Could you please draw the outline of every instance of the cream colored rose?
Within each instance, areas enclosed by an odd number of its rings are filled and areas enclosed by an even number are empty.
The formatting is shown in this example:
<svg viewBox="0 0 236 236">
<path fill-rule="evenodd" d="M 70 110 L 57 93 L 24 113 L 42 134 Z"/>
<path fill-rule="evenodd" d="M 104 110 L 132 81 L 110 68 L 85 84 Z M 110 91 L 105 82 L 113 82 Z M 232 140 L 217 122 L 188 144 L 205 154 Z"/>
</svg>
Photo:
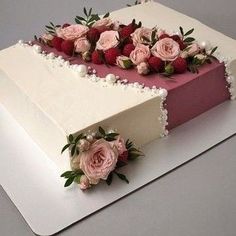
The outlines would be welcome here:
<svg viewBox="0 0 236 236">
<path fill-rule="evenodd" d="M 143 62 L 147 61 L 150 56 L 150 51 L 149 47 L 142 44 L 138 44 L 135 48 L 130 54 L 130 58 L 132 62 L 136 65 L 141 64 L 139 63 Z"/>
<path fill-rule="evenodd" d="M 92 184 L 96 184 L 98 183 L 100 179 L 106 180 L 111 171 L 115 169 L 118 157 L 118 153 L 117 148 L 113 145 L 112 145 L 107 141 L 103 139 L 99 139 L 91 145 L 89 150 L 85 152 L 82 152 L 79 154 L 80 158 L 80 168 L 88 178 L 91 185 Z"/>
<path fill-rule="evenodd" d="M 54 37 L 54 36 L 49 33 L 46 33 L 42 35 L 41 38 L 45 43 L 47 43 L 51 41 Z"/>
<path fill-rule="evenodd" d="M 106 31 L 102 33 L 101 34 L 99 40 L 98 40 L 96 45 L 96 49 L 105 51 L 111 48 L 115 48 L 119 43 L 119 35 L 117 31 L 109 30 L 111 31 Z"/>
<path fill-rule="evenodd" d="M 91 46 L 90 42 L 84 37 L 78 39 L 76 39 L 74 43 L 75 48 L 75 52 L 79 53 L 83 53 L 89 51 L 89 50 Z"/>
<path fill-rule="evenodd" d="M 180 54 L 180 48 L 178 43 L 172 39 L 170 38 L 165 38 L 156 42 L 156 43 L 151 49 L 151 51 L 152 55 L 153 55 L 160 58 L 164 61 L 174 61 Z"/>
<path fill-rule="evenodd" d="M 102 31 L 110 29 L 113 23 L 114 22 L 110 19 L 112 18 L 107 17 L 105 18 L 103 18 L 97 21 L 93 24 L 93 28 L 95 28 L 99 30 L 100 31 Z"/>
<path fill-rule="evenodd" d="M 66 40 L 70 40 L 73 41 L 79 38 L 84 37 L 89 30 L 90 29 L 86 26 L 78 24 L 74 25 L 71 25 L 67 27 L 63 28 L 61 28 L 57 34 L 61 36 L 58 37 L 61 37 Z"/>
<path fill-rule="evenodd" d="M 187 55 L 192 57 L 196 55 L 200 52 L 200 46 L 196 43 L 194 43 L 192 44 L 185 49 L 185 51 L 189 54 Z"/>
</svg>

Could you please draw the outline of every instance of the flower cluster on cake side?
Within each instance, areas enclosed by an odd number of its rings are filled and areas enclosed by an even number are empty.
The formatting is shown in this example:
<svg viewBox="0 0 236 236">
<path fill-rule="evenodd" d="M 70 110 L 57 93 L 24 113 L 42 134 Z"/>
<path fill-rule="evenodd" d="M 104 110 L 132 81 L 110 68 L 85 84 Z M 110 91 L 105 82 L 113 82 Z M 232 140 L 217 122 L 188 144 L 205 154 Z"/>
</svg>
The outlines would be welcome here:
<svg viewBox="0 0 236 236">
<path fill-rule="evenodd" d="M 210 63 L 214 57 L 213 55 L 217 47 L 212 48 L 207 42 L 198 43 L 191 35 L 195 29 L 191 29 L 185 32 L 181 26 L 178 32 L 171 34 L 164 30 L 157 27 L 149 28 L 143 27 L 141 22 L 132 21 L 131 23 L 126 25 L 111 19 L 108 13 L 101 17 L 97 14 L 93 14 L 91 9 L 87 10 L 84 8 L 85 17 L 80 16 L 76 16 L 75 20 L 76 24 L 70 24 L 66 23 L 62 25 L 55 25 L 51 22 L 46 27 L 46 31 L 40 38 L 34 37 L 39 42 L 54 48 L 60 52 L 64 52 L 67 56 L 81 57 L 84 61 L 96 64 L 105 64 L 109 66 L 117 66 L 124 69 L 136 68 L 138 74 L 147 75 L 154 72 L 166 76 L 184 73 L 188 70 L 194 73 L 198 73 L 198 68 L 206 63 Z"/>
<path fill-rule="evenodd" d="M 82 190 L 84 190 L 96 185 L 103 180 L 109 185 L 112 183 L 113 177 L 115 175 L 119 178 L 129 184 L 129 181 L 124 174 L 118 172 L 118 168 L 127 165 L 129 161 L 135 160 L 137 158 L 144 155 L 141 151 L 134 146 L 133 142 L 129 140 L 125 141 L 121 135 L 112 130 L 106 131 L 101 127 L 95 132 L 82 133 L 76 136 L 70 135 L 68 137 L 68 143 L 62 148 L 62 153 L 69 148 L 70 156 L 71 170 L 65 172 L 60 176 L 66 178 L 65 187 L 70 186 L 73 182 L 77 183 Z"/>
</svg>

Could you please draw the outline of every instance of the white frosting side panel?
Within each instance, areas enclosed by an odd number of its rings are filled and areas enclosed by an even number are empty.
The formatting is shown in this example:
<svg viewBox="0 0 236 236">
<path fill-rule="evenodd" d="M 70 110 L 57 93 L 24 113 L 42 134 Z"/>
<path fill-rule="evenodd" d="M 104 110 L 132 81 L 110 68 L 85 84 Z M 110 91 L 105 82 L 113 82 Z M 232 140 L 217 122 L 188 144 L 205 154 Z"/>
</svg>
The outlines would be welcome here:
<svg viewBox="0 0 236 236">
<path fill-rule="evenodd" d="M 137 145 L 143 145 L 157 138 L 165 132 L 163 112 L 162 105 L 165 95 L 162 90 L 143 92 L 138 92 L 138 90 L 129 86 L 125 87 L 118 85 L 110 85 L 101 81 L 95 83 L 85 78 L 79 77 L 69 66 L 59 66 L 56 61 L 48 59 L 42 55 L 36 53 L 32 46 L 23 46 L 18 44 L 0 52 L 0 68 L 3 72 L 0 81 L 0 100 L 32 137 L 52 159 L 60 168 L 65 169 L 69 164 L 68 158 L 64 159 L 60 157 L 61 148 L 66 144 L 66 136 L 71 133 L 77 133 L 84 130 L 96 128 L 100 125 L 106 128 L 116 128 L 125 138 L 129 138 L 135 141 Z"/>
</svg>

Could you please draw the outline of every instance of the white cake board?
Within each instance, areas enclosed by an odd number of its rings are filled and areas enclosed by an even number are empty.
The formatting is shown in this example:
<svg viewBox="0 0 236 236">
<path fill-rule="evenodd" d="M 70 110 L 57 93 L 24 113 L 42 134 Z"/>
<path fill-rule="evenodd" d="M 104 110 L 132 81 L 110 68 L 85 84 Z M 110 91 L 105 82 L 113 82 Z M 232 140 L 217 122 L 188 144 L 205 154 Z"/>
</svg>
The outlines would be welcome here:
<svg viewBox="0 0 236 236">
<path fill-rule="evenodd" d="M 167 138 L 160 139 L 151 143 L 144 148 L 145 158 L 142 158 L 123 168 L 122 171 L 127 174 L 131 184 L 125 184 L 116 178 L 110 188 L 104 183 L 89 191 L 85 192 L 81 192 L 75 184 L 72 188 L 66 189 L 63 186 L 64 180 L 59 177 L 60 174 L 54 165 L 38 147 L 22 128 L 2 106 L 0 106 L 0 178 L 1 184 L 28 224 L 35 233 L 41 235 L 50 235 L 55 233 L 78 221 L 113 202 L 188 161 L 225 139 L 236 133 L 236 102 L 226 102 L 221 105 L 173 130 Z"/>
</svg>

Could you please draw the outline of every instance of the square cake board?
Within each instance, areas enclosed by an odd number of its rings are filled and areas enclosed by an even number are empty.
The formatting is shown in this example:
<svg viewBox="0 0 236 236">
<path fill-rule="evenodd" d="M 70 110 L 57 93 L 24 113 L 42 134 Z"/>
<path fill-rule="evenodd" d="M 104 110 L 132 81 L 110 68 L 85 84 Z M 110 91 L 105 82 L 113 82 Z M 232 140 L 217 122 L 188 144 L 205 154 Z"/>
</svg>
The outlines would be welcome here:
<svg viewBox="0 0 236 236">
<path fill-rule="evenodd" d="M 126 184 L 115 178 L 111 186 L 107 186 L 105 182 L 88 191 L 83 192 L 75 185 L 66 189 L 63 187 L 64 181 L 55 165 L 39 148 L 25 131 L 14 119 L 2 105 L 0 105 L 0 132 L 1 136 L 0 143 L 1 157 L 0 168 L 0 182 L 4 189 L 33 231 L 35 233 L 39 235 L 52 235 L 114 202 L 185 163 L 222 141 L 236 133 L 236 102 L 231 101 L 227 101 L 192 120 L 172 130 L 168 137 L 156 140 L 145 146 L 143 150 L 146 156 L 122 168 L 120 172 L 126 173 L 130 183 Z"/>
</svg>

